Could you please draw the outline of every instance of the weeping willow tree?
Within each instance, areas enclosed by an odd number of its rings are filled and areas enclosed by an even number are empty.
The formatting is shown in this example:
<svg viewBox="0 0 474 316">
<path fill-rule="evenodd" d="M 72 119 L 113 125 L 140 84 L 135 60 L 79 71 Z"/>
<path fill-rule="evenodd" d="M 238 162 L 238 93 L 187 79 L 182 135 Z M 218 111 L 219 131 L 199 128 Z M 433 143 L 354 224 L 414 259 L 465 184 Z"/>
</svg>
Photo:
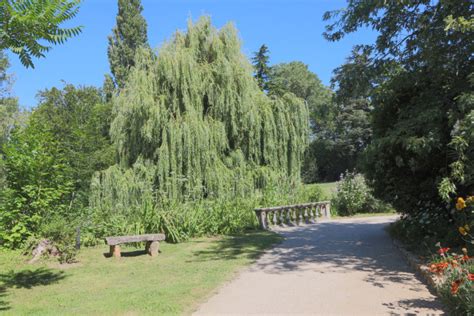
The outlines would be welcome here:
<svg viewBox="0 0 474 316">
<path fill-rule="evenodd" d="M 308 110 L 303 101 L 291 94 L 272 98 L 262 92 L 252 75 L 253 69 L 246 57 L 241 52 L 240 42 L 235 28 L 229 24 L 218 30 L 212 26 L 209 17 L 203 17 L 195 24 L 189 22 L 187 32 L 177 32 L 172 39 L 161 48 L 158 55 L 146 49 L 139 51 L 136 56 L 135 66 L 129 74 L 127 83 L 114 101 L 114 118 L 111 128 L 111 136 L 118 152 L 118 164 L 97 175 L 93 182 L 92 206 L 142 204 L 141 199 L 135 197 L 152 192 L 156 196 L 179 202 L 215 198 L 246 197 L 269 186 L 284 185 L 296 185 L 299 181 L 300 168 L 308 138 Z M 145 167 L 146 177 L 133 176 L 134 169 L 143 174 Z"/>
</svg>

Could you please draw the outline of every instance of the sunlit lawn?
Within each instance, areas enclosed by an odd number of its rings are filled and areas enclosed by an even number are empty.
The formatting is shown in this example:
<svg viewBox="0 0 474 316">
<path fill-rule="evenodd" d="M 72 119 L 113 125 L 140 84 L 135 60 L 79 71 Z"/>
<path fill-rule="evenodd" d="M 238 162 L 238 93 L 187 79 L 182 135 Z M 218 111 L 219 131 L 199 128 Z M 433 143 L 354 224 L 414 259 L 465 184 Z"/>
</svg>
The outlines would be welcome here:
<svg viewBox="0 0 474 316">
<path fill-rule="evenodd" d="M 62 266 L 54 262 L 45 262 L 33 265 L 25 264 L 25 258 L 18 252 L 0 251 L 0 312 L 13 315 L 36 314 L 61 315 L 65 314 L 102 315 L 185 314 L 190 313 L 220 285 L 227 280 L 231 279 L 239 269 L 255 260 L 263 250 L 280 241 L 280 236 L 270 232 L 253 232 L 233 237 L 203 238 L 179 244 L 170 244 L 162 243 L 160 254 L 155 258 L 145 255 L 143 251 L 136 248 L 123 248 L 123 252 L 129 251 L 128 256 L 117 259 L 103 257 L 108 250 L 106 246 L 81 250 L 77 264 Z"/>
<path fill-rule="evenodd" d="M 332 199 L 334 192 L 335 194 L 336 186 L 337 182 L 325 182 L 327 183 L 322 183 L 312 184 L 319 186 L 322 192 L 322 196 L 323 200 L 331 200 L 331 197 Z"/>
</svg>

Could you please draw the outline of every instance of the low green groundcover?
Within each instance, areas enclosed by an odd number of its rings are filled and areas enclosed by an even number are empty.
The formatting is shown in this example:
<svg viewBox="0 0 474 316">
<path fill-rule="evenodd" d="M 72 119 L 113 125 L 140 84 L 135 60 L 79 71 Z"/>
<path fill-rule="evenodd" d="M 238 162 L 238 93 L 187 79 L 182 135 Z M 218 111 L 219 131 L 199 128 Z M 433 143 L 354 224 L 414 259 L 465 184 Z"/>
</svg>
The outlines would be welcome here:
<svg viewBox="0 0 474 316">
<path fill-rule="evenodd" d="M 271 232 L 251 232 L 237 236 L 201 238 L 178 244 L 162 243 L 158 257 L 153 258 L 145 254 L 142 248 L 122 247 L 122 259 L 105 258 L 104 254 L 109 249 L 104 245 L 99 247 L 82 249 L 79 254 L 77 263 L 68 265 L 60 265 L 53 260 L 31 265 L 26 263 L 26 258 L 18 252 L 8 251 L 0 251 L 0 313 L 15 315 L 33 314 L 48 315 L 81 314 L 85 315 L 150 314 L 186 314 L 191 312 L 210 295 L 213 290 L 225 281 L 230 279 L 238 269 L 254 261 L 263 251 L 279 241 L 281 237 Z"/>
</svg>

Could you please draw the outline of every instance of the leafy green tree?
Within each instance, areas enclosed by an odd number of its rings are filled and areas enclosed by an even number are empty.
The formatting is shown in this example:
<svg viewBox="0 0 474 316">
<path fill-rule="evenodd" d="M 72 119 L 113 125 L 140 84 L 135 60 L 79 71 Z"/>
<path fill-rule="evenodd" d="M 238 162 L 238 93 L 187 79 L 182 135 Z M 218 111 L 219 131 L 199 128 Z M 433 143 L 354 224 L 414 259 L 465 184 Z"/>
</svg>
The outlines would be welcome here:
<svg viewBox="0 0 474 316">
<path fill-rule="evenodd" d="M 7 72 L 9 65 L 8 59 L 4 52 L 0 50 L 0 191 L 3 191 L 6 187 L 6 181 L 5 174 L 6 176 L 4 165 L 3 145 L 8 141 L 11 131 L 18 122 L 20 116 L 17 99 L 11 96 L 10 92 L 11 86 L 11 77 Z"/>
<path fill-rule="evenodd" d="M 111 105 L 105 101 L 101 91 L 92 87 L 75 87 L 67 84 L 63 89 L 52 88 L 39 93 L 40 103 L 28 118 L 27 125 L 15 127 L 4 147 L 4 162 L 7 186 L 0 199 L 0 207 L 3 215 L 0 215 L 0 225 L 5 233 L 0 236 L 0 243 L 10 247 L 17 247 L 30 236 L 51 238 L 65 249 L 70 249 L 70 241 L 54 239 L 58 236 L 62 236 L 61 232 L 69 232 L 75 229 L 74 220 L 83 220 L 89 196 L 90 183 L 94 172 L 104 169 L 113 164 L 115 152 L 110 141 L 109 131 L 111 112 Z M 58 231 L 52 231 L 67 223 Z"/>
<path fill-rule="evenodd" d="M 115 189 L 123 178 L 135 170 L 147 169 L 156 195 L 177 202 L 210 198 L 245 196 L 272 185 L 297 184 L 304 150 L 308 140 L 308 111 L 304 103 L 292 94 L 286 94 L 279 98 L 270 98 L 263 93 L 252 78 L 252 68 L 240 51 L 240 45 L 236 30 L 229 24 L 218 30 L 211 26 L 210 18 L 202 18 L 195 24 L 189 23 L 187 33 L 178 32 L 173 39 L 162 47 L 158 56 L 146 49 L 137 54 L 136 65 L 130 72 L 127 89 L 123 89 L 114 101 L 115 116 L 111 128 L 111 135 L 118 152 L 120 169 L 115 166 L 104 172 L 94 181 L 95 191 L 92 195 L 98 208 L 113 201 L 113 195 L 123 195 Z"/>
<path fill-rule="evenodd" d="M 17 99 L 11 96 L 10 89 L 11 91 L 11 76 L 6 72 L 9 66 L 9 62 L 7 57 L 2 50 L 0 52 L 0 155 L 1 153 L 1 148 L 8 138 L 10 132 L 16 120 L 19 111 Z"/>
<path fill-rule="evenodd" d="M 115 84 L 112 77 L 110 75 L 106 74 L 104 80 L 102 88 L 103 94 L 104 94 L 105 102 L 111 102 L 112 100 L 112 98 L 115 94 L 116 93 Z"/>
<path fill-rule="evenodd" d="M 467 117 L 472 110 L 472 102 L 458 102 L 472 90 L 469 79 L 473 71 L 472 53 L 474 47 L 472 30 L 457 27 L 447 28 L 452 17 L 458 21 L 471 19 L 472 7 L 469 1 L 432 1 L 388 2 L 380 0 L 369 2 L 349 1 L 345 10 L 325 14 L 326 19 L 338 17 L 334 23 L 328 25 L 326 36 L 329 40 L 338 40 L 364 26 L 370 27 L 379 32 L 376 43 L 365 47 L 366 66 L 358 73 L 362 81 L 356 84 L 361 87 L 370 82 L 369 96 L 373 109 L 373 138 L 368 148 L 366 160 L 366 174 L 373 183 L 376 194 L 392 204 L 401 211 L 414 214 L 426 211 L 437 214 L 446 221 L 447 214 L 442 206 L 438 208 L 433 205 L 442 205 L 438 193 L 438 186 L 449 173 L 451 164 L 458 160 L 458 155 L 451 155 L 451 145 L 461 120 Z M 465 181 L 458 186 L 458 194 L 464 195 L 473 191 L 473 183 Z M 464 170 L 468 174 L 474 171 Z"/>
<path fill-rule="evenodd" d="M 344 65 L 335 69 L 331 87 L 335 89 L 331 105 L 326 112 L 317 113 L 316 117 L 320 117 L 326 121 L 317 125 L 316 138 L 311 146 L 320 165 L 319 176 L 320 180 L 333 181 L 337 179 L 347 170 L 351 171 L 359 167 L 363 152 L 371 140 L 372 130 L 370 122 L 370 117 L 372 110 L 371 102 L 369 97 L 373 84 L 367 77 L 363 77 L 367 66 L 366 47 L 356 47 Z"/>
<path fill-rule="evenodd" d="M 332 101 L 332 92 L 329 88 L 324 86 L 316 74 L 310 71 L 307 65 L 298 61 L 278 64 L 271 67 L 268 76 L 268 89 L 271 94 L 280 95 L 289 92 L 306 101 L 310 113 L 311 121 L 313 128 L 323 123 L 319 119 Z"/>
<path fill-rule="evenodd" d="M 302 173 L 303 178 L 305 182 L 327 181 L 335 181 L 347 170 L 353 170 L 356 166 L 360 156 L 370 140 L 371 131 L 369 120 L 370 108 L 368 98 L 360 97 L 351 97 L 359 94 L 361 87 L 352 87 L 350 77 L 356 75 L 355 68 L 363 66 L 359 60 L 348 59 L 348 63 L 335 70 L 335 80 L 337 80 L 337 89 L 335 94 L 329 88 L 324 86 L 319 79 L 316 74 L 312 73 L 303 62 L 294 62 L 279 64 L 271 67 L 268 84 L 269 93 L 273 95 L 280 95 L 290 92 L 306 101 L 310 112 L 310 122 L 312 131 L 311 138 L 311 143 L 306 152 Z"/>
<path fill-rule="evenodd" d="M 57 140 L 43 125 L 30 122 L 27 127 L 14 130 L 8 143 L 4 145 L 6 175 L 8 183 L 7 189 L 2 192 L 2 202 L 0 206 L 0 245 L 11 247 L 18 247 L 29 237 L 37 234 L 43 224 L 47 223 L 49 218 L 55 214 L 66 216 L 73 187 L 73 181 L 70 176 L 70 170 L 64 158 L 64 153 Z"/>
<path fill-rule="evenodd" d="M 325 87 L 315 73 L 311 72 L 305 64 L 295 60 L 294 62 L 277 64 L 271 67 L 268 79 L 268 90 L 270 95 L 282 96 L 286 93 L 292 93 L 305 101 L 309 109 L 311 130 L 312 130 L 311 138 L 313 141 L 308 148 L 305 154 L 304 163 L 302 167 L 302 177 L 305 182 L 314 182 L 325 178 L 323 169 L 326 169 L 325 161 L 319 161 L 323 156 L 320 155 L 324 149 L 319 146 L 320 142 L 314 144 L 315 139 L 320 139 L 325 137 L 329 130 L 334 130 L 335 106 L 332 101 L 332 92 L 329 88 Z M 336 178 L 340 173 L 338 170 Z"/>
<path fill-rule="evenodd" d="M 259 49 L 259 51 L 254 53 L 252 60 L 255 71 L 254 77 L 255 77 L 259 86 L 262 91 L 266 91 L 268 88 L 267 83 L 269 75 L 270 70 L 269 63 L 269 51 L 267 46 L 264 43 Z"/>
<path fill-rule="evenodd" d="M 63 28 L 59 26 L 69 20 L 73 19 L 78 14 L 80 0 L 0 0 L 0 50 L 8 49 L 19 56 L 20 60 L 25 67 L 34 67 L 32 57 L 40 58 L 45 56 L 46 52 L 50 51 L 51 47 L 44 44 L 45 42 L 53 45 L 62 44 L 68 39 L 79 34 L 82 30 L 82 26 L 67 28 Z"/>
<path fill-rule="evenodd" d="M 112 31 L 112 35 L 108 37 L 109 42 L 108 53 L 110 68 L 115 80 L 115 83 L 119 89 L 122 89 L 125 85 L 130 68 L 135 65 L 135 54 L 140 47 L 148 47 L 147 28 L 147 24 L 141 13 L 143 9 L 140 0 L 118 0 L 118 12 L 116 20 L 116 25 Z"/>
<path fill-rule="evenodd" d="M 78 87 L 68 84 L 62 89 L 53 88 L 39 93 L 40 103 L 32 115 L 31 120 L 35 122 L 41 122 L 56 139 L 63 152 L 63 158 L 70 168 L 70 176 L 74 181 L 76 198 L 82 198 L 82 204 L 87 204 L 87 197 L 93 172 L 105 169 L 114 163 L 114 151 L 110 141 L 109 130 L 111 119 L 111 104 L 105 101 L 101 91 L 93 87 Z"/>
</svg>

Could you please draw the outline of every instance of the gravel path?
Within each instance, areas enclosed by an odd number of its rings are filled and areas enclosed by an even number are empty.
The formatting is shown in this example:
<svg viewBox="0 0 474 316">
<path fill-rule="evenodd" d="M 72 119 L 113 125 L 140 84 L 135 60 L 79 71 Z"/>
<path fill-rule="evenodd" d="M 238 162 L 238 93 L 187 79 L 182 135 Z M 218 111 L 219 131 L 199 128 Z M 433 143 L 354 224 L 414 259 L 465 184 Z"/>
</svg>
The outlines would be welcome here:
<svg viewBox="0 0 474 316">
<path fill-rule="evenodd" d="M 331 315 L 442 315 L 443 311 L 439 302 L 417 278 L 392 243 L 384 228 L 388 223 L 395 220 L 395 216 L 334 220 L 307 226 L 277 229 L 285 238 L 284 242 L 267 252 L 254 264 L 243 272 L 235 279 L 224 286 L 196 311 L 195 315 L 220 315 L 224 314 L 245 315 L 251 314 L 284 315 L 296 314 Z"/>
</svg>

